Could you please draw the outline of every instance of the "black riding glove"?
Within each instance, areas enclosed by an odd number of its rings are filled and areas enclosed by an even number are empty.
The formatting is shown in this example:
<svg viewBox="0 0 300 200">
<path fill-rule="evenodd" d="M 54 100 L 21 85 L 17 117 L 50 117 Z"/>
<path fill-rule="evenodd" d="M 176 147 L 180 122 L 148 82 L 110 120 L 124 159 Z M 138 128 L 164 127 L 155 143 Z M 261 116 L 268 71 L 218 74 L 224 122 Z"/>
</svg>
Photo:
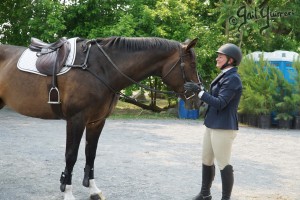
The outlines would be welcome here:
<svg viewBox="0 0 300 200">
<path fill-rule="evenodd" d="M 184 89 L 187 91 L 197 93 L 197 94 L 204 89 L 202 85 L 202 84 L 191 82 L 186 82 L 184 85 Z"/>
</svg>

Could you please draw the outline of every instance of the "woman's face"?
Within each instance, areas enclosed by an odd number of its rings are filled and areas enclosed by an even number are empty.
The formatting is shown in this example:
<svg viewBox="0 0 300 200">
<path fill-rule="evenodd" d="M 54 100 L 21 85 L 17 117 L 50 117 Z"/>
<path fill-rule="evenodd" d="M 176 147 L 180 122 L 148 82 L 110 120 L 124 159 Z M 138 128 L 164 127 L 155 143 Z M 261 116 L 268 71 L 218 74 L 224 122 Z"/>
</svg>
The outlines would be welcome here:
<svg viewBox="0 0 300 200">
<path fill-rule="evenodd" d="M 216 59 L 216 67 L 218 67 L 220 69 L 227 61 L 227 56 L 223 54 L 218 53 L 218 55 Z"/>
</svg>

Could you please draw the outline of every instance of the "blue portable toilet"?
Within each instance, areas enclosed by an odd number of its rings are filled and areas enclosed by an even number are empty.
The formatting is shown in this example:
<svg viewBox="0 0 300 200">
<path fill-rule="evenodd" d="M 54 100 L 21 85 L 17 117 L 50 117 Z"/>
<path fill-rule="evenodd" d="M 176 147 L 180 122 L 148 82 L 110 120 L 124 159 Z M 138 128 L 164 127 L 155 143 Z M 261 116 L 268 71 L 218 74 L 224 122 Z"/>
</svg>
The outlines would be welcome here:
<svg viewBox="0 0 300 200">
<path fill-rule="evenodd" d="M 283 73 L 285 79 L 290 83 L 294 83 L 294 79 L 297 75 L 297 74 L 296 70 L 292 67 L 292 63 L 296 60 L 300 58 L 299 54 L 295 52 L 290 51 L 276 50 L 278 51 L 270 52 L 262 52 L 258 51 L 248 54 L 247 57 L 254 59 L 254 61 L 258 62 L 262 56 L 265 61 L 267 61 L 273 65 Z"/>
<path fill-rule="evenodd" d="M 185 102 L 181 99 L 179 97 L 178 108 L 178 117 L 181 119 L 198 119 L 199 117 L 199 109 L 197 109 L 187 110 L 185 107 Z"/>
</svg>

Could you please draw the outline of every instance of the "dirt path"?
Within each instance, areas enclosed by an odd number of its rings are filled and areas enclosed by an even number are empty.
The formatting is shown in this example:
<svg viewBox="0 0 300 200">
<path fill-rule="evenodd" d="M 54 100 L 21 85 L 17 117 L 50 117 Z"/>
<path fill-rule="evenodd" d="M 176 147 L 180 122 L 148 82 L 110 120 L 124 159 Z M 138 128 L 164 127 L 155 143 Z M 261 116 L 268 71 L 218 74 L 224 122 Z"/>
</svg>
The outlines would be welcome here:
<svg viewBox="0 0 300 200">
<path fill-rule="evenodd" d="M 187 120 L 107 120 L 98 148 L 95 166 L 95 175 L 98 185 L 102 190 L 108 200 L 142 200 L 146 199 L 165 200 L 186 200 L 190 199 L 199 192 L 201 176 L 201 151 L 203 126 L 201 121 Z M 58 200 L 63 199 L 59 189 L 59 179 L 64 166 L 65 130 L 65 121 L 43 120 L 25 117 L 6 109 L 0 110 L 0 200 Z M 235 171 L 235 182 L 232 200 L 300 200 L 300 130 L 263 130 L 255 128 L 242 127 L 234 144 L 232 161 Z M 84 144 L 84 139 L 81 144 L 78 160 L 74 168 L 73 183 L 75 197 L 79 200 L 88 200 L 88 190 L 81 185 L 85 161 L 83 148 Z M 221 187 L 219 172 L 212 187 L 213 199 L 220 199 Z"/>
</svg>

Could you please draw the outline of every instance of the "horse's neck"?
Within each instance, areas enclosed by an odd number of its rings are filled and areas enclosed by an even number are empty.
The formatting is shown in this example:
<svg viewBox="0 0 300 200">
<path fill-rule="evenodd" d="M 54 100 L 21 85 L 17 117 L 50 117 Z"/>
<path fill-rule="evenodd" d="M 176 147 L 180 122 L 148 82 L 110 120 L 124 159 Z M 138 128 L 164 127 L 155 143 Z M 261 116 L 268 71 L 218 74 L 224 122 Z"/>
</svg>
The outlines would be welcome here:
<svg viewBox="0 0 300 200">
<path fill-rule="evenodd" d="M 118 83 L 116 87 L 118 89 L 122 89 L 129 86 L 134 83 L 126 77 L 127 76 L 134 80 L 134 81 L 138 82 L 143 80 L 150 76 L 161 76 L 162 67 L 169 62 L 175 62 L 168 59 L 174 52 L 166 52 L 164 56 L 164 54 L 158 54 L 154 52 L 144 52 L 142 53 L 132 53 L 124 54 L 121 58 L 121 55 L 116 62 L 116 67 L 118 67 L 126 76 L 121 73 L 116 71 L 116 69 L 113 69 L 116 78 Z"/>
</svg>

